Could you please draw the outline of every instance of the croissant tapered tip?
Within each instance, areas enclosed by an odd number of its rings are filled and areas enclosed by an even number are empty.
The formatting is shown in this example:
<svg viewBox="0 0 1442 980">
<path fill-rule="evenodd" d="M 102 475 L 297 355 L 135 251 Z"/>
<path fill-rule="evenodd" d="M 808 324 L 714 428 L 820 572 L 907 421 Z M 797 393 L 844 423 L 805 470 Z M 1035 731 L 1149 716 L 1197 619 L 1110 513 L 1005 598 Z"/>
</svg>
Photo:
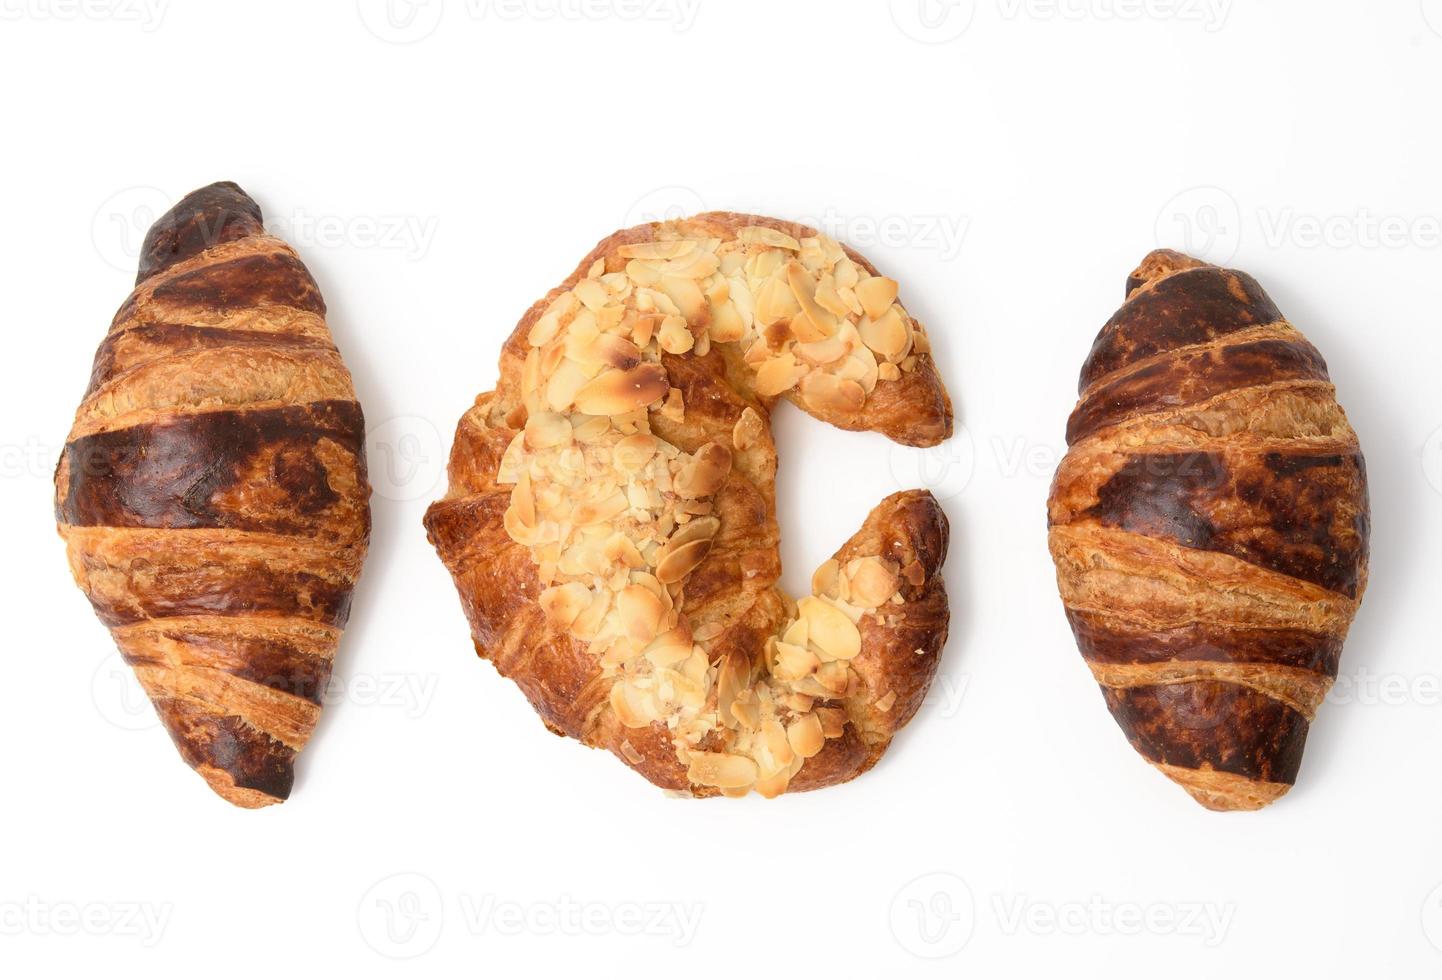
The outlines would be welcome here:
<svg viewBox="0 0 1442 980">
<path fill-rule="evenodd" d="M 139 260 L 136 281 L 137 285 L 177 264 L 219 244 L 263 233 L 262 214 L 258 204 L 234 182 L 222 180 L 190 192 L 154 223 L 146 235 Z"/>
<path fill-rule="evenodd" d="M 1157 769 L 1188 792 L 1190 796 L 1205 808 L 1218 812 L 1253 811 L 1262 809 L 1279 799 L 1291 789 L 1291 783 L 1257 781 L 1239 775 L 1208 769 L 1191 769 L 1163 764 L 1154 764 Z"/>
<path fill-rule="evenodd" d="M 232 804 L 247 808 L 258 808 L 287 800 L 293 786 L 295 750 L 235 715 L 224 713 L 216 707 L 181 697 L 151 696 L 158 713 L 185 761 L 203 777 L 212 790 Z"/>
</svg>

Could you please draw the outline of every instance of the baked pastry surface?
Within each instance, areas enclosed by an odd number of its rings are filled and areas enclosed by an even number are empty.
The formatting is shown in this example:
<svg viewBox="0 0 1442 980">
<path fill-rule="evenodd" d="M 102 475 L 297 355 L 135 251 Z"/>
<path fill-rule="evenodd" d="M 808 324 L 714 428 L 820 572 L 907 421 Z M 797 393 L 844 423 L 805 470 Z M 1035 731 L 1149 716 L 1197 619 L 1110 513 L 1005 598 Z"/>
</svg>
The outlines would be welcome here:
<svg viewBox="0 0 1442 980">
<path fill-rule="evenodd" d="M 780 569 L 774 499 L 777 458 L 768 416 L 780 397 L 841 428 L 877 431 L 908 445 L 933 445 L 950 435 L 953 415 L 922 328 L 897 302 L 897 286 L 855 253 L 808 228 L 750 215 L 711 213 L 623 230 L 602 241 L 564 282 L 526 312 L 502 350 L 497 390 L 482 394 L 459 422 L 449 465 L 449 492 L 426 513 L 427 533 L 457 584 L 478 653 L 519 685 L 550 730 L 609 750 L 656 785 L 695 796 L 777 794 L 843 782 L 870 768 L 921 704 L 945 643 L 948 612 L 940 570 L 947 548 L 947 519 L 930 493 L 909 490 L 887 497 L 813 579 L 814 594 L 795 603 L 776 587 Z"/>
<path fill-rule="evenodd" d="M 238 186 L 222 182 L 194 191 L 154 224 L 144 242 L 135 289 L 120 309 L 96 354 L 92 376 L 57 467 L 55 513 L 74 577 L 131 665 L 183 757 L 220 796 L 242 807 L 259 807 L 285 799 L 292 788 L 294 759 L 315 727 L 370 532 L 363 418 L 347 371 L 328 331 L 321 292 L 294 250 L 263 229 L 260 209 Z"/>
<path fill-rule="evenodd" d="M 1126 301 L 1099 333 L 1081 373 L 1079 400 L 1067 426 L 1068 452 L 1057 470 L 1049 501 L 1050 544 L 1061 594 L 1078 644 L 1120 726 L 1138 752 L 1208 809 L 1256 809 L 1275 801 L 1294 784 L 1310 722 L 1336 676 L 1342 644 L 1367 584 L 1369 524 L 1365 466 L 1357 438 L 1338 404 L 1322 356 L 1283 316 L 1253 277 L 1164 250 L 1150 254 L 1128 280 Z"/>
</svg>

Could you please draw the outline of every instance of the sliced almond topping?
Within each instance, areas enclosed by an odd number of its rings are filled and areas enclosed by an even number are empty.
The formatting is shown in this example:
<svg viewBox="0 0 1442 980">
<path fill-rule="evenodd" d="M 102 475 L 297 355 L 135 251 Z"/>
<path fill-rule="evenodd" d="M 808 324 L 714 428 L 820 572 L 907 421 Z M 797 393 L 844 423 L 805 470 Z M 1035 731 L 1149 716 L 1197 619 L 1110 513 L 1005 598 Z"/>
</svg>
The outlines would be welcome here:
<svg viewBox="0 0 1442 980">
<path fill-rule="evenodd" d="M 632 584 L 621 591 L 617 597 L 617 609 L 621 618 L 621 624 L 627 636 L 637 644 L 647 644 L 655 638 L 658 626 L 665 611 L 659 598 L 644 587 Z"/>
<path fill-rule="evenodd" d="M 656 567 L 656 576 L 658 580 L 667 585 L 680 581 L 694 569 L 708 554 L 712 543 L 710 538 L 688 543 L 674 549 L 669 549 Z"/>
<path fill-rule="evenodd" d="M 880 380 L 891 381 L 897 380 L 900 376 L 900 372 L 896 365 L 889 362 L 883 362 L 877 366 L 878 376 Z"/>
<path fill-rule="evenodd" d="M 658 343 L 665 352 L 675 355 L 683 354 L 691 350 L 694 345 L 694 338 L 684 318 L 680 316 L 666 316 L 662 321 L 657 336 Z"/>
<path fill-rule="evenodd" d="M 733 428 L 732 437 L 732 444 L 736 451 L 743 452 L 758 444 L 765 428 L 765 424 L 758 413 L 753 408 L 749 407 L 744 408 Z"/>
<path fill-rule="evenodd" d="M 591 594 L 589 589 L 581 583 L 572 582 L 546 589 L 538 596 L 538 603 L 551 625 L 558 629 L 567 630 L 581 613 L 587 609 L 591 602 Z"/>
<path fill-rule="evenodd" d="M 599 334 L 588 346 L 586 359 L 604 364 L 610 367 L 622 370 L 629 370 L 637 366 L 641 359 L 641 352 L 638 346 L 630 340 L 616 334 Z"/>
<path fill-rule="evenodd" d="M 704 296 L 694 280 L 672 276 L 662 276 L 660 287 L 672 301 L 679 312 L 690 323 L 700 324 L 704 322 L 709 309 Z"/>
<path fill-rule="evenodd" d="M 791 774 L 787 769 L 783 771 L 761 779 L 757 781 L 754 787 L 755 791 L 764 798 L 773 799 L 785 792 L 788 787 Z"/>
<path fill-rule="evenodd" d="M 590 379 L 580 365 L 568 359 L 562 361 L 551 375 L 546 386 L 546 403 L 552 412 L 564 412 L 573 405 L 576 394 L 587 385 Z"/>
<path fill-rule="evenodd" d="M 815 672 L 822 665 L 817 656 L 807 649 L 777 640 L 775 645 L 776 653 L 773 673 L 780 680 L 798 680 Z"/>
<path fill-rule="evenodd" d="M 819 566 L 813 574 L 811 584 L 813 593 L 820 595 L 836 595 L 839 571 L 839 563 L 834 559 L 829 559 Z"/>
<path fill-rule="evenodd" d="M 893 361 L 899 359 L 909 349 L 910 337 L 908 328 L 897 307 L 893 306 L 886 310 L 877 318 L 864 318 L 858 328 L 862 341 L 872 350 L 883 357 Z"/>
<path fill-rule="evenodd" d="M 897 696 L 895 691 L 889 691 L 875 702 L 875 706 L 878 711 L 885 712 L 889 712 L 897 700 Z"/>
<path fill-rule="evenodd" d="M 899 580 L 898 576 L 877 557 L 864 557 L 848 564 L 847 572 L 850 583 L 850 602 L 874 609 L 888 602 L 896 592 Z"/>
<path fill-rule="evenodd" d="M 787 281 L 800 312 L 791 319 L 791 331 L 800 342 L 809 343 L 826 339 L 836 333 L 837 321 L 832 314 L 817 303 L 814 297 L 815 282 L 801 263 L 794 260 L 786 265 Z"/>
<path fill-rule="evenodd" d="M 846 319 L 850 314 L 850 309 L 838 293 L 834 278 L 831 274 L 825 274 L 818 279 L 814 295 L 815 302 L 839 319 Z"/>
<path fill-rule="evenodd" d="M 826 600 L 812 596 L 801 598 L 798 604 L 798 611 L 808 622 L 811 643 L 836 659 L 847 660 L 854 658 L 860 652 L 861 640 L 857 627 L 846 615 Z"/>
<path fill-rule="evenodd" d="M 580 528 L 603 523 L 611 520 L 629 507 L 629 503 L 625 494 L 618 491 L 598 501 L 583 503 L 572 509 L 571 521 Z"/>
<path fill-rule="evenodd" d="M 759 775 L 755 762 L 744 756 L 723 753 L 691 751 L 689 755 L 688 779 L 694 784 L 725 789 L 747 787 L 754 783 Z"/>
<path fill-rule="evenodd" d="M 621 257 L 648 260 L 672 260 L 691 253 L 696 249 L 697 243 L 694 239 L 680 239 L 673 241 L 661 241 L 639 242 L 620 246 L 616 251 Z"/>
<path fill-rule="evenodd" d="M 593 415 L 617 416 L 649 405 L 665 396 L 670 387 L 664 370 L 660 364 L 643 363 L 628 371 L 614 369 L 606 371 L 580 389 L 575 396 L 575 406 L 582 412 Z"/>
<path fill-rule="evenodd" d="M 832 414 L 850 415 L 860 411 L 865 401 L 865 391 L 857 382 L 841 378 L 819 371 L 813 371 L 801 380 L 799 389 L 803 400 L 808 407 L 818 412 Z"/>
<path fill-rule="evenodd" d="M 680 527 L 667 539 L 666 546 L 671 551 L 683 545 L 702 540 L 712 540 L 719 529 L 720 521 L 714 517 L 702 517 L 690 521 Z"/>
<path fill-rule="evenodd" d="M 824 746 L 825 739 L 820 720 L 815 714 L 807 714 L 792 722 L 787 729 L 788 741 L 795 754 L 807 760 L 819 753 Z"/>
<path fill-rule="evenodd" d="M 774 275 L 763 282 L 757 291 L 755 317 L 757 324 L 766 327 L 789 320 L 800 312 L 800 307 L 789 284 L 782 275 Z"/>
<path fill-rule="evenodd" d="M 550 412 L 540 412 L 529 415 L 524 432 L 526 446 L 532 449 L 544 449 L 569 444 L 572 439 L 572 423 L 568 416 Z"/>
<path fill-rule="evenodd" d="M 527 336 L 528 344 L 532 347 L 541 347 L 547 344 L 559 334 L 561 327 L 560 317 L 554 311 L 541 315 L 532 326 Z"/>
<path fill-rule="evenodd" d="M 638 432 L 623 438 L 612 448 L 614 463 L 624 471 L 630 473 L 637 472 L 654 457 L 658 449 L 658 443 L 655 437 L 646 432 Z"/>
<path fill-rule="evenodd" d="M 720 443 L 711 442 L 700 448 L 689 462 L 677 473 L 674 485 L 675 492 L 684 498 L 693 499 L 709 496 L 715 493 L 724 482 L 730 471 L 732 462 L 732 452 Z"/>
<path fill-rule="evenodd" d="M 648 693 L 639 690 L 629 683 L 623 681 L 613 684 L 610 693 L 609 702 L 621 724 L 628 728 L 645 728 L 658 718 L 654 702 Z"/>
<path fill-rule="evenodd" d="M 874 320 L 880 318 L 891 306 L 897 297 L 898 285 L 896 281 L 887 277 L 873 276 L 856 282 L 854 290 L 868 317 Z"/>
<path fill-rule="evenodd" d="M 801 247 L 795 238 L 767 226 L 748 226 L 738 230 L 737 239 L 745 244 L 760 244 L 776 248 L 784 248 L 793 251 L 799 251 Z"/>
<path fill-rule="evenodd" d="M 610 298 L 608 292 L 600 283 L 593 279 L 583 279 L 573 287 L 573 292 L 586 308 L 594 313 L 608 303 Z"/>
<path fill-rule="evenodd" d="M 757 370 L 754 388 L 757 395 L 764 398 L 774 397 L 788 390 L 797 384 L 809 369 L 807 365 L 798 363 L 790 351 L 786 351 L 761 363 Z"/>
</svg>

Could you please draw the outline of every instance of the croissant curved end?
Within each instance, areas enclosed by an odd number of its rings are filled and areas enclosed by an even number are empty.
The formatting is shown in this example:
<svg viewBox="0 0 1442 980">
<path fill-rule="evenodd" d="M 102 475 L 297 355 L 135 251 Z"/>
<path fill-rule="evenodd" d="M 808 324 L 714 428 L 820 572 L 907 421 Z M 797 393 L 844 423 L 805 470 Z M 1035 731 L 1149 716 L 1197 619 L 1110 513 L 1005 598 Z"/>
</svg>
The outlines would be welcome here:
<svg viewBox="0 0 1442 980">
<path fill-rule="evenodd" d="M 600 242 L 568 279 L 528 310 L 502 350 L 500 383 L 461 419 L 450 458 L 450 490 L 426 512 L 427 533 L 456 582 L 478 652 L 519 685 L 550 729 L 612 752 L 659 787 L 694 796 L 776 795 L 843 782 L 869 769 L 917 709 L 934 674 L 947 631 L 946 595 L 940 572 L 947 548 L 947 521 L 935 499 L 923 490 L 893 494 L 875 508 L 862 527 L 814 576 L 812 593 L 795 602 L 780 591 L 771 410 L 783 397 L 822 421 L 916 445 L 934 444 L 951 432 L 951 404 L 931 359 L 925 331 L 900 303 L 898 285 L 849 249 L 811 229 L 757 216 L 716 212 L 623 230 Z"/>
</svg>

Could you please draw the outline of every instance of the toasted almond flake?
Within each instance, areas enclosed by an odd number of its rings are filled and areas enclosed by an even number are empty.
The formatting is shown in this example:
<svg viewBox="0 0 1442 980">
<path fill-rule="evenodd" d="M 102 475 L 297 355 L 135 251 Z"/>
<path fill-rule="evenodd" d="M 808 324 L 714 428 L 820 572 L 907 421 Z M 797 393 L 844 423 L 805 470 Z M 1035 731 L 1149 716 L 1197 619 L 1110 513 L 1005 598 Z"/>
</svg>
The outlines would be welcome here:
<svg viewBox="0 0 1442 980">
<path fill-rule="evenodd" d="M 573 287 L 573 292 L 586 308 L 594 313 L 609 302 L 609 295 L 604 287 L 598 282 L 593 279 L 583 279 Z"/>
<path fill-rule="evenodd" d="M 858 327 L 862 341 L 880 356 L 894 361 L 900 358 L 909 349 L 910 335 L 906 324 L 897 307 L 892 306 L 875 319 L 869 317 L 862 320 Z"/>
<path fill-rule="evenodd" d="M 694 499 L 708 496 L 715 493 L 724 482 L 731 469 L 732 455 L 730 450 L 719 443 L 712 442 L 702 446 L 677 474 L 674 486 L 676 492 L 683 498 Z"/>
<path fill-rule="evenodd" d="M 868 317 L 874 320 L 879 319 L 895 302 L 899 287 L 895 280 L 881 276 L 873 276 L 858 281 L 854 287 L 857 297 L 860 301 Z"/>
<path fill-rule="evenodd" d="M 662 417 L 678 424 L 684 422 L 685 412 L 683 395 L 680 388 L 674 387 L 669 390 L 665 399 L 658 412 Z"/>
<path fill-rule="evenodd" d="M 784 697 L 783 702 L 789 709 L 797 714 L 804 714 L 812 710 L 814 702 L 813 698 L 804 694 L 798 693 L 793 691 Z"/>
<path fill-rule="evenodd" d="M 699 643 L 709 642 L 721 635 L 725 628 L 718 622 L 709 622 L 697 627 L 694 631 L 694 639 Z"/>
<path fill-rule="evenodd" d="M 658 626 L 665 611 L 660 599 L 644 587 L 632 584 L 617 595 L 617 609 L 621 618 L 621 624 L 627 636 L 637 644 L 648 644 L 655 638 Z"/>
<path fill-rule="evenodd" d="M 897 696 L 895 691 L 889 691 L 875 702 L 875 707 L 878 711 L 885 712 L 889 712 L 897 700 Z"/>
<path fill-rule="evenodd" d="M 643 655 L 654 664 L 661 667 L 673 667 L 682 663 L 691 656 L 693 644 L 682 628 L 664 631 L 643 649 Z"/>
<path fill-rule="evenodd" d="M 589 383 L 590 379 L 580 365 L 573 361 L 564 359 L 547 381 L 545 400 L 551 411 L 564 412 L 573 405 L 577 393 Z"/>
<path fill-rule="evenodd" d="M 710 550 L 712 542 L 709 538 L 688 543 L 674 549 L 669 549 L 656 567 L 656 577 L 663 583 L 668 585 L 680 581 L 702 561 Z"/>
<path fill-rule="evenodd" d="M 821 661 L 808 649 L 783 642 L 777 641 L 775 645 L 775 660 L 773 673 L 777 678 L 785 680 L 797 680 L 814 672 L 821 666 Z"/>
<path fill-rule="evenodd" d="M 891 381 L 897 380 L 900 376 L 900 372 L 896 365 L 889 362 L 883 362 L 877 366 L 878 376 L 880 380 Z"/>
<path fill-rule="evenodd" d="M 549 343 L 560 333 L 561 325 L 559 316 L 555 313 L 545 313 L 537 319 L 528 333 L 527 339 L 529 346 L 539 348 Z"/>
<path fill-rule="evenodd" d="M 736 451 L 741 452 L 748 450 L 760 442 L 765 428 L 765 423 L 759 414 L 748 405 L 743 411 L 733 427 L 732 436 L 732 444 Z"/>
<path fill-rule="evenodd" d="M 850 314 L 850 309 L 838 293 L 833 274 L 828 273 L 819 277 L 817 281 L 814 296 L 815 302 L 839 319 L 846 319 Z"/>
<path fill-rule="evenodd" d="M 689 756 L 688 779 L 694 784 L 725 789 L 748 787 L 760 776 L 754 761 L 744 756 L 723 753 L 690 751 Z"/>
<path fill-rule="evenodd" d="M 851 338 L 842 331 L 818 341 L 794 344 L 792 351 L 803 360 L 813 365 L 829 365 L 847 356 L 853 348 Z"/>
<path fill-rule="evenodd" d="M 859 412 L 865 401 L 865 391 L 857 382 L 841 378 L 819 371 L 813 371 L 801 380 L 799 391 L 806 406 L 817 412 L 832 414 L 850 415 Z"/>
<path fill-rule="evenodd" d="M 786 279 L 779 274 L 769 278 L 762 283 L 756 293 L 755 319 L 759 326 L 768 327 L 789 320 L 800 312 L 800 307 Z"/>
<path fill-rule="evenodd" d="M 776 764 L 782 768 L 789 767 L 794 756 L 794 752 L 789 743 L 785 728 L 777 718 L 769 717 L 763 723 L 761 727 L 761 735 L 766 749 Z"/>
<path fill-rule="evenodd" d="M 675 355 L 683 354 L 691 350 L 694 345 L 694 338 L 684 318 L 680 316 L 668 316 L 663 319 L 657 334 L 658 343 L 665 352 Z"/>
<path fill-rule="evenodd" d="M 569 417 L 557 413 L 547 412 L 534 413 L 528 418 L 524 432 L 525 442 L 528 448 L 540 450 L 568 444 L 572 441 L 572 424 Z"/>
<path fill-rule="evenodd" d="M 657 717 L 657 712 L 653 701 L 648 693 L 640 690 L 629 683 L 623 681 L 614 684 L 610 690 L 609 703 L 621 724 L 625 727 L 634 729 L 648 727 Z"/>
<path fill-rule="evenodd" d="M 670 387 L 664 369 L 658 364 L 646 362 L 628 371 L 613 369 L 604 372 L 581 388 L 576 394 L 574 399 L 577 409 L 586 414 L 616 416 L 647 406 L 664 397 Z"/>
<path fill-rule="evenodd" d="M 559 629 L 569 629 L 579 614 L 589 607 L 591 600 L 590 590 L 584 584 L 573 582 L 544 589 L 538 597 L 538 603 L 551 625 Z"/>
<path fill-rule="evenodd" d="M 814 676 L 816 681 L 829 695 L 842 696 L 846 693 L 850 685 L 850 673 L 845 662 L 840 660 L 822 664 Z"/>
<path fill-rule="evenodd" d="M 898 576 L 877 557 L 869 556 L 848 563 L 847 573 L 850 584 L 850 601 L 859 605 L 874 609 L 888 602 L 897 590 Z"/>
<path fill-rule="evenodd" d="M 835 658 L 842 660 L 852 659 L 860 653 L 861 639 L 857 627 L 847 616 L 828 601 L 814 596 L 801 598 L 798 604 L 798 612 L 807 620 L 810 633 L 810 643 Z"/>
<path fill-rule="evenodd" d="M 643 760 L 643 756 L 632 744 L 628 739 L 623 739 L 620 745 L 620 750 L 623 757 L 626 761 L 633 765 L 638 765 Z"/>
<path fill-rule="evenodd" d="M 764 398 L 774 397 L 788 390 L 797 384 L 809 369 L 806 365 L 798 363 L 790 351 L 786 351 L 761 363 L 756 373 L 754 388 L 757 395 Z"/>
<path fill-rule="evenodd" d="M 839 564 L 836 559 L 829 559 L 819 566 L 813 574 L 811 584 L 813 593 L 820 595 L 835 595 L 837 591 Z"/>
<path fill-rule="evenodd" d="M 691 253 L 696 250 L 697 242 L 692 239 L 679 239 L 672 241 L 660 241 L 640 242 L 623 245 L 616 250 L 619 255 L 626 258 L 652 260 L 672 260 Z"/>
<path fill-rule="evenodd" d="M 702 324 L 709 310 L 704 296 L 694 280 L 670 276 L 663 276 L 660 283 L 661 288 L 673 303 L 676 310 L 690 323 Z"/>
<path fill-rule="evenodd" d="M 816 302 L 814 297 L 815 281 L 801 263 L 793 260 L 786 265 L 787 282 L 800 311 L 791 321 L 791 329 L 794 336 L 804 344 L 826 339 L 836 333 L 837 325 L 835 317 Z"/>
<path fill-rule="evenodd" d="M 598 501 L 584 503 L 572 509 L 571 519 L 574 524 L 581 527 L 599 524 L 609 521 L 627 509 L 629 505 L 627 497 L 618 491 Z"/>
<path fill-rule="evenodd" d="M 765 799 L 773 799 L 785 792 L 788 786 L 791 775 L 789 771 L 784 771 L 759 779 L 754 786 L 755 791 Z"/>
<path fill-rule="evenodd" d="M 641 360 L 641 352 L 638 346 L 630 340 L 616 334 L 598 334 L 586 347 L 585 359 L 621 370 L 629 370 L 637 366 Z"/>
<path fill-rule="evenodd" d="M 666 547 L 672 550 L 686 544 L 702 540 L 712 540 L 719 529 L 720 523 L 719 519 L 712 517 L 702 517 L 690 521 L 680 527 L 667 539 Z"/>
<path fill-rule="evenodd" d="M 651 461 L 658 451 L 658 443 L 655 437 L 645 432 L 639 432 L 625 437 L 618 441 L 612 449 L 614 462 L 620 469 L 628 473 L 635 473 Z"/>
<path fill-rule="evenodd" d="M 737 234 L 737 240 L 747 244 L 759 244 L 777 248 L 784 248 L 793 251 L 799 251 L 801 246 L 794 238 L 775 229 L 765 226 L 754 225 L 741 228 Z"/>
<path fill-rule="evenodd" d="M 788 741 L 795 754 L 807 760 L 819 753 L 824 746 L 825 739 L 820 721 L 814 713 L 805 715 L 792 722 L 787 728 Z"/>
</svg>

